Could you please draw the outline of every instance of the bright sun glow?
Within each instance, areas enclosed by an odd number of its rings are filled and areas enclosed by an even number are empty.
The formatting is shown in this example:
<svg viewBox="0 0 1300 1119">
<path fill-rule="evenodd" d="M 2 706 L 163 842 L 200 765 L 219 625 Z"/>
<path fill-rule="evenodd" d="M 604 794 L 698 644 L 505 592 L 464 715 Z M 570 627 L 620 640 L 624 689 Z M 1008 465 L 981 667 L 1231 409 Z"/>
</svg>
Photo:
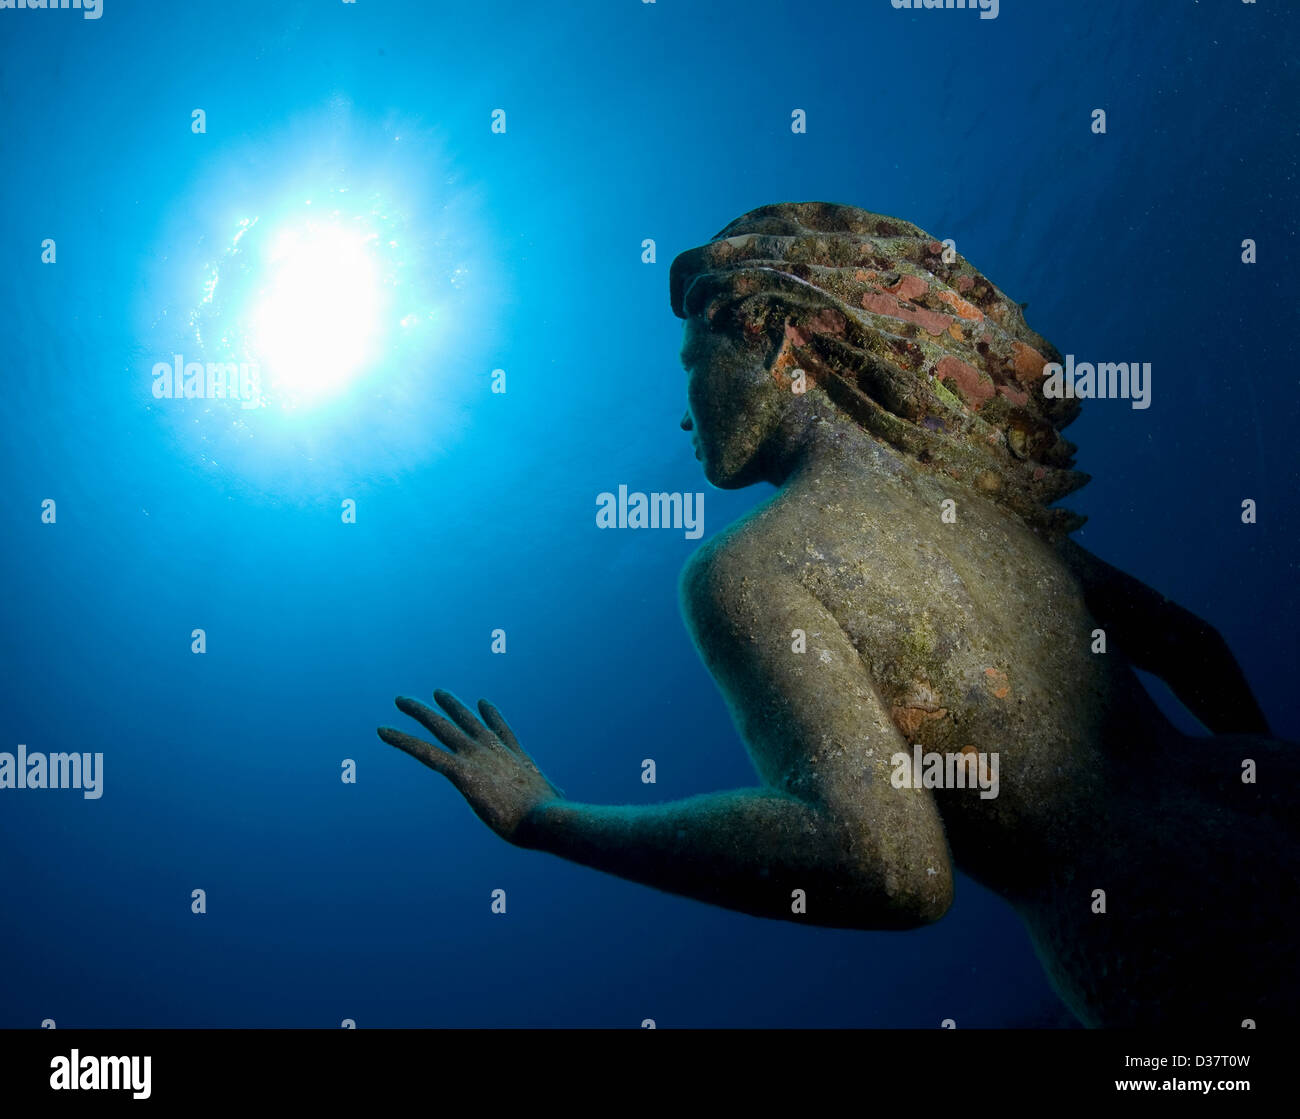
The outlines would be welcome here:
<svg viewBox="0 0 1300 1119">
<path fill-rule="evenodd" d="M 278 232 L 265 262 L 265 281 L 251 310 L 251 347 L 265 377 L 280 395 L 304 401 L 335 393 L 361 372 L 374 358 L 384 296 L 373 244 L 374 236 L 333 224 L 306 224 Z"/>
<path fill-rule="evenodd" d="M 455 419 L 500 347 L 498 306 L 514 304 L 477 188 L 456 168 L 439 127 L 364 119 L 334 99 L 316 113 L 306 108 L 280 131 L 257 136 L 194 168 L 191 186 L 169 208 L 149 257 L 149 278 L 138 298 L 140 354 L 150 376 L 140 378 L 141 405 L 170 431 L 189 459 L 237 484 L 292 500 L 326 497 L 374 478 L 377 486 L 441 455 L 463 434 Z M 167 386 L 156 369 L 170 368 L 171 396 L 156 395 Z"/>
</svg>

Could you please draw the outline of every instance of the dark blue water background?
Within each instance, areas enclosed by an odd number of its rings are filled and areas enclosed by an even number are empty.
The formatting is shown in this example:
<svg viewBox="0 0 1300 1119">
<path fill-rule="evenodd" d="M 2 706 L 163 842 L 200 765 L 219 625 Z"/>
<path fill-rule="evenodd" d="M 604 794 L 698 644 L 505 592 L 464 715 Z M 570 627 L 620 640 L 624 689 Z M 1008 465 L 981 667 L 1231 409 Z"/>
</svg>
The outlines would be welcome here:
<svg viewBox="0 0 1300 1119">
<path fill-rule="evenodd" d="M 949 916 L 919 933 L 877 934 L 802 928 L 713 909 L 508 846 L 485 829 L 445 781 L 375 739 L 397 692 L 428 696 L 435 686 L 497 701 L 548 774 L 580 801 L 639 804 L 754 783 L 743 748 L 679 621 L 675 578 L 695 543 L 678 532 L 598 532 L 594 495 L 613 488 L 706 492 L 706 536 L 769 493 L 709 491 L 678 424 L 685 396 L 666 278 L 671 257 L 767 201 L 830 199 L 905 218 L 944 238 L 1018 301 L 1034 329 L 1082 359 L 1151 361 L 1152 407 L 1095 402 L 1069 432 L 1094 481 L 1067 503 L 1092 518 L 1077 539 L 1213 621 L 1237 652 L 1279 734 L 1296 738 L 1296 349 L 1295 345 L 1296 17 L 1281 4 L 1004 1 L 998 20 L 870 2 L 308 3 L 107 3 L 98 22 L 72 12 L 0 11 L 0 333 L 3 349 L 0 749 L 103 751 L 106 793 L 0 792 L 0 1026 L 193 1026 L 635 1025 L 891 1026 L 1068 1024 L 1005 904 L 964 878 Z M 402 296 L 429 313 L 418 339 L 400 343 L 331 406 L 287 420 L 153 400 L 149 369 L 190 345 L 188 320 L 241 220 L 297 214 L 308 200 L 360 208 L 402 234 L 392 258 Z M 1259 524 L 1240 523 L 1241 499 L 1258 501 Z M 207 890 L 208 914 L 190 914 L 192 889 Z M 791 109 L 807 110 L 808 134 L 791 134 Z M 190 653 L 192 628 L 207 630 L 207 655 Z M 507 916 L 488 909 L 495 888 L 508 890 Z M 1092 109 L 1108 111 L 1108 134 L 1091 133 Z M 658 784 L 640 783 L 642 759 L 657 761 Z M 494 108 L 507 109 L 507 135 L 489 131 Z M 507 630 L 507 655 L 489 652 L 494 628 Z M 57 240 L 58 264 L 40 263 L 43 239 Z M 357 761 L 357 785 L 339 781 L 343 758 Z M 1246 237 L 1258 240 L 1258 264 L 1240 263 Z M 357 524 L 341 524 L 342 499 L 357 500 Z M 40 523 L 44 499 L 57 500 L 57 525 Z M 191 133 L 192 109 L 207 111 L 208 133 Z M 507 394 L 488 391 L 495 368 L 507 371 Z"/>
</svg>

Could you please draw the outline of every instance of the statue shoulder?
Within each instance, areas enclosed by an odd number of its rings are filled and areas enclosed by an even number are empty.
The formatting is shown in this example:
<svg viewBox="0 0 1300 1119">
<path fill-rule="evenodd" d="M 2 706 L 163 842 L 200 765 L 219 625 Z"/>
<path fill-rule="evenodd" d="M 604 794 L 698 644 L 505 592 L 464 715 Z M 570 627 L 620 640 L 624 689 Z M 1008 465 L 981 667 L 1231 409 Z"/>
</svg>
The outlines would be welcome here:
<svg viewBox="0 0 1300 1119">
<path fill-rule="evenodd" d="M 791 596 L 807 596 L 783 563 L 780 533 L 771 517 L 752 516 L 734 524 L 707 541 L 690 556 L 683 568 L 679 582 L 679 599 L 687 625 L 696 631 L 724 622 L 747 627 L 772 614 L 780 614 Z"/>
</svg>

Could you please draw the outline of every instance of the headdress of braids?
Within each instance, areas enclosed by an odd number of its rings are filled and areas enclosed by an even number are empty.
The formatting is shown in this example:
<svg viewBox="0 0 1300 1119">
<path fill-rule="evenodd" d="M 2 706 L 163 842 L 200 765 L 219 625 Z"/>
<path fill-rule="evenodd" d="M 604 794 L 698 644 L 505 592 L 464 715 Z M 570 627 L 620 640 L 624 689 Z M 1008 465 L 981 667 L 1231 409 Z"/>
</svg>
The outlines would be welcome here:
<svg viewBox="0 0 1300 1119">
<path fill-rule="evenodd" d="M 673 312 L 683 319 L 734 302 L 742 308 L 751 334 L 770 330 L 777 345 L 784 337 L 783 373 L 798 366 L 864 429 L 925 465 L 1003 502 L 1034 528 L 1055 539 L 1077 529 L 1086 518 L 1048 505 L 1088 482 L 1089 476 L 1072 469 L 1075 446 L 1058 434 L 1078 414 L 1078 400 L 1043 397 L 1043 365 L 1062 360 L 1058 351 L 1026 325 L 1020 308 L 962 258 L 944 263 L 945 246 L 912 224 L 845 205 L 825 203 L 781 203 L 758 208 L 733 221 L 709 243 L 682 253 L 672 263 L 670 281 Z"/>
</svg>

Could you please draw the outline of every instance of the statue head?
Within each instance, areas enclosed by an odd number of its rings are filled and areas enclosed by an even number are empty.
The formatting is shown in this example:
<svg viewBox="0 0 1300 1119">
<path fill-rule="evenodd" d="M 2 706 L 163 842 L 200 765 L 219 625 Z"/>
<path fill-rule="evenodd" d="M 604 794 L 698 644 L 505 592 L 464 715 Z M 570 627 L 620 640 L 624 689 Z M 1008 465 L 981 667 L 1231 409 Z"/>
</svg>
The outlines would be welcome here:
<svg viewBox="0 0 1300 1119">
<path fill-rule="evenodd" d="M 681 253 L 672 263 L 670 282 L 673 311 L 686 322 L 682 359 L 688 373 L 689 418 L 709 481 L 728 489 L 771 477 L 770 456 L 778 434 L 813 418 L 823 403 L 907 456 L 921 469 L 937 471 L 1009 506 L 1034 529 L 1060 536 L 1083 524 L 1083 517 L 1048 505 L 1089 480 L 1072 468 L 1075 447 L 1058 434 L 1078 413 L 1078 401 L 1043 396 L 1043 366 L 1061 355 L 1024 322 L 1022 309 L 959 256 L 912 224 L 848 206 L 825 203 L 783 203 L 757 208 L 734 221 L 707 244 Z"/>
</svg>

